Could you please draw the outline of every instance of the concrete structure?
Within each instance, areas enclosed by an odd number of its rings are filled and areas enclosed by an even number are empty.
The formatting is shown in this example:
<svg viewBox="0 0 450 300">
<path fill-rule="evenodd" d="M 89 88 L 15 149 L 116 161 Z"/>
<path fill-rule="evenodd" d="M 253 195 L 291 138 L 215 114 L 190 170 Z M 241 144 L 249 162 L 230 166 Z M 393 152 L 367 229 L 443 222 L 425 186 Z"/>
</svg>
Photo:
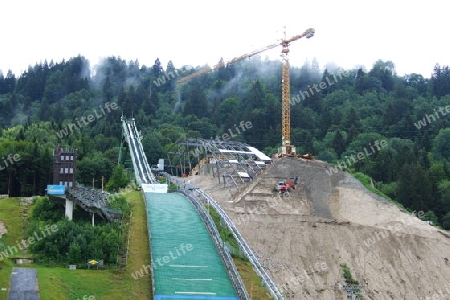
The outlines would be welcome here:
<svg viewBox="0 0 450 300">
<path fill-rule="evenodd" d="M 37 278 L 37 273 L 36 269 L 30 268 L 21 268 L 13 267 L 12 271 L 9 295 L 8 296 L 8 300 L 40 300 L 40 293 Z"/>
<path fill-rule="evenodd" d="M 66 198 L 65 201 L 65 216 L 67 216 L 69 220 L 72 220 L 73 218 L 73 212 L 74 202 Z"/>
<path fill-rule="evenodd" d="M 68 188 L 76 187 L 76 149 L 65 149 L 61 146 L 57 146 L 54 152 L 54 165 L 53 180 L 53 184 L 58 185 L 63 185 Z M 68 199 L 65 199 L 65 214 L 71 221 L 73 218 L 73 212 L 74 202 Z"/>
<path fill-rule="evenodd" d="M 92 223 L 94 226 L 94 214 L 98 214 L 102 218 L 111 221 L 122 218 L 122 213 L 109 207 L 108 195 L 99 190 L 84 187 L 76 184 L 76 149 L 67 150 L 58 145 L 54 152 L 54 160 L 53 185 L 47 185 L 47 194 L 53 201 L 57 201 L 65 205 L 65 215 L 69 220 L 73 219 L 74 206 L 77 205 L 92 214 Z"/>
</svg>

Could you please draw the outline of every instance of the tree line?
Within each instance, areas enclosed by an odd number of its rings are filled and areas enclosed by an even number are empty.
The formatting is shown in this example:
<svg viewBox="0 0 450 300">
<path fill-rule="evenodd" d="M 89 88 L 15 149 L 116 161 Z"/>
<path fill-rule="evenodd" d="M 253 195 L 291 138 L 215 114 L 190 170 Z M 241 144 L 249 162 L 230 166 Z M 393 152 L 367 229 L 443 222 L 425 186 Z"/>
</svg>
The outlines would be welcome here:
<svg viewBox="0 0 450 300">
<path fill-rule="evenodd" d="M 274 154 L 281 143 L 281 63 L 277 61 L 263 60 L 258 56 L 223 67 L 180 84 L 175 83 L 180 78 L 169 74 L 185 76 L 208 66 L 182 66 L 178 69 L 170 61 L 164 69 L 158 58 L 152 66 L 140 65 L 138 61 L 126 61 L 118 57 L 109 57 L 93 69 L 84 57 L 78 56 L 67 61 L 36 64 L 18 77 L 10 72 L 0 76 L 0 156 L 19 153 L 22 160 L 0 172 L 0 192 L 15 195 L 42 194 L 52 175 L 52 150 L 57 145 L 69 145 L 78 148 L 78 181 L 89 185 L 103 176 L 109 180 L 117 163 L 121 142 L 120 116 L 133 117 L 143 134 L 143 145 L 150 163 L 155 163 L 174 147 L 176 141 L 182 138 L 216 138 L 243 121 L 252 123 L 252 128 L 235 136 L 234 140 L 245 142 L 262 150 L 267 154 Z M 353 164 L 351 170 L 364 173 L 371 177 L 382 192 L 413 210 L 425 210 L 437 222 L 450 229 L 450 137 L 449 118 L 438 110 L 450 105 L 450 71 L 448 66 L 430 66 L 430 79 L 414 73 L 402 76 L 396 75 L 394 62 L 377 60 L 369 70 L 358 68 L 346 70 L 330 64 L 321 70 L 317 61 L 307 61 L 300 67 L 291 67 L 291 96 L 301 95 L 291 106 L 291 141 L 299 153 L 310 153 L 325 161 L 336 163 L 360 151 L 377 140 L 387 140 L 388 146 Z M 56 132 L 107 102 L 115 102 L 120 108 L 60 139 Z"/>
</svg>

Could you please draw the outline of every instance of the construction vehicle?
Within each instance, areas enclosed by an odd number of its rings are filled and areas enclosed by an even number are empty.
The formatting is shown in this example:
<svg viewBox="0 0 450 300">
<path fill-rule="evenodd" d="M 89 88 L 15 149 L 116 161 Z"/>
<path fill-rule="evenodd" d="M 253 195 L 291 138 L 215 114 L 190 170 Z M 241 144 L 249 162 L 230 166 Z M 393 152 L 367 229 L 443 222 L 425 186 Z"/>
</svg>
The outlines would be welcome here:
<svg viewBox="0 0 450 300">
<path fill-rule="evenodd" d="M 307 153 L 307 154 L 300 155 L 297 157 L 309 160 L 313 160 L 316 158 L 311 154 Z"/>
<path fill-rule="evenodd" d="M 299 176 L 295 176 L 294 178 L 290 178 L 295 180 L 293 182 L 289 181 L 282 181 L 278 182 L 277 190 L 280 196 L 281 195 L 289 195 L 290 188 L 295 189 L 295 187 L 298 183 Z"/>
<path fill-rule="evenodd" d="M 286 34 L 284 31 L 284 37 L 281 41 L 254 51 L 232 59 L 226 62 L 222 61 L 210 68 L 206 68 L 179 79 L 176 83 L 181 83 L 201 75 L 212 71 L 253 56 L 260 53 L 274 48 L 281 45 L 282 47 L 281 53 L 282 61 L 282 145 L 278 151 L 278 157 L 287 156 L 296 156 L 296 151 L 295 146 L 291 145 L 290 140 L 290 76 L 288 55 L 289 51 L 289 46 L 291 42 L 298 40 L 303 37 L 310 38 L 315 35 L 315 31 L 312 27 L 306 30 L 306 31 L 299 35 L 294 36 L 289 39 L 286 39 Z"/>
</svg>

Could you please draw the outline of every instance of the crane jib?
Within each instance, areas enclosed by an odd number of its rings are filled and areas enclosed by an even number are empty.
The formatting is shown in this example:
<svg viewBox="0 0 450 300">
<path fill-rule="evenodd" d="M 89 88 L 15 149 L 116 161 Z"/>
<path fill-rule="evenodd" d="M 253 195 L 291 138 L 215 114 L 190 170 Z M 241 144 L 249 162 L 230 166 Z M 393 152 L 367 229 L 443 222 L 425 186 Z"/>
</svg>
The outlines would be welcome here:
<svg viewBox="0 0 450 300">
<path fill-rule="evenodd" d="M 232 59 L 226 62 L 221 61 L 212 67 L 209 67 L 189 75 L 178 80 L 178 84 L 211 71 L 217 69 L 253 56 L 281 45 L 282 47 L 281 55 L 282 59 L 282 145 L 278 152 L 279 156 L 283 156 L 287 155 L 291 156 L 296 154 L 295 146 L 291 145 L 290 140 L 290 76 L 288 55 L 289 51 L 288 45 L 292 42 L 300 39 L 303 37 L 309 38 L 315 35 L 315 31 L 313 28 L 309 28 L 300 35 L 294 36 L 287 40 L 285 35 L 281 41 L 254 51 Z"/>
</svg>

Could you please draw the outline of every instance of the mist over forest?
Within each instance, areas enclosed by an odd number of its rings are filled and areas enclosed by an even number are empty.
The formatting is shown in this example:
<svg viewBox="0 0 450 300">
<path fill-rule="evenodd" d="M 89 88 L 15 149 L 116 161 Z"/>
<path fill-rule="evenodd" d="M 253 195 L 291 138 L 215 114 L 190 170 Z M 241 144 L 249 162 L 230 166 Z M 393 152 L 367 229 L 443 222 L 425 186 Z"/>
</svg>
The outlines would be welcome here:
<svg viewBox="0 0 450 300">
<path fill-rule="evenodd" d="M 15 196 L 43 195 L 47 184 L 52 182 L 53 148 L 60 144 L 78 149 L 77 181 L 91 185 L 93 177 L 110 179 L 117 164 L 121 137 L 121 117 L 135 118 L 138 129 L 142 132 L 144 149 L 150 164 L 154 164 L 176 145 L 177 141 L 184 138 L 216 138 L 242 122 L 251 122 L 253 127 L 232 138 L 255 147 L 269 155 L 275 154 L 281 143 L 281 61 L 263 60 L 258 56 L 220 68 L 177 85 L 179 79 L 208 66 L 174 66 L 171 61 L 164 67 L 157 58 L 153 66 L 140 65 L 138 60 L 127 61 L 119 57 L 109 57 L 94 67 L 82 55 L 65 61 L 37 64 L 21 74 L 14 74 L 10 71 L 0 77 L 0 193 Z M 450 99 L 450 72 L 448 66 L 430 66 L 431 79 L 418 74 L 396 75 L 394 62 L 377 60 L 369 70 L 358 68 L 345 70 L 332 64 L 325 68 L 319 68 L 319 61 L 305 61 L 303 67 L 290 67 L 291 97 L 291 143 L 297 147 L 297 153 L 311 153 L 318 159 L 341 166 L 351 157 L 384 140 L 388 144 L 365 157 L 345 166 L 350 172 L 361 172 L 371 177 L 377 189 L 411 210 L 427 212 L 427 219 L 450 229 L 450 130 L 449 125 Z M 98 113 L 93 121 L 81 123 L 82 118 L 93 114 Z M 20 159 L 13 164 L 7 157 L 11 155 L 20 155 Z M 117 109 L 106 110 L 106 104 L 115 103 Z"/>
</svg>

